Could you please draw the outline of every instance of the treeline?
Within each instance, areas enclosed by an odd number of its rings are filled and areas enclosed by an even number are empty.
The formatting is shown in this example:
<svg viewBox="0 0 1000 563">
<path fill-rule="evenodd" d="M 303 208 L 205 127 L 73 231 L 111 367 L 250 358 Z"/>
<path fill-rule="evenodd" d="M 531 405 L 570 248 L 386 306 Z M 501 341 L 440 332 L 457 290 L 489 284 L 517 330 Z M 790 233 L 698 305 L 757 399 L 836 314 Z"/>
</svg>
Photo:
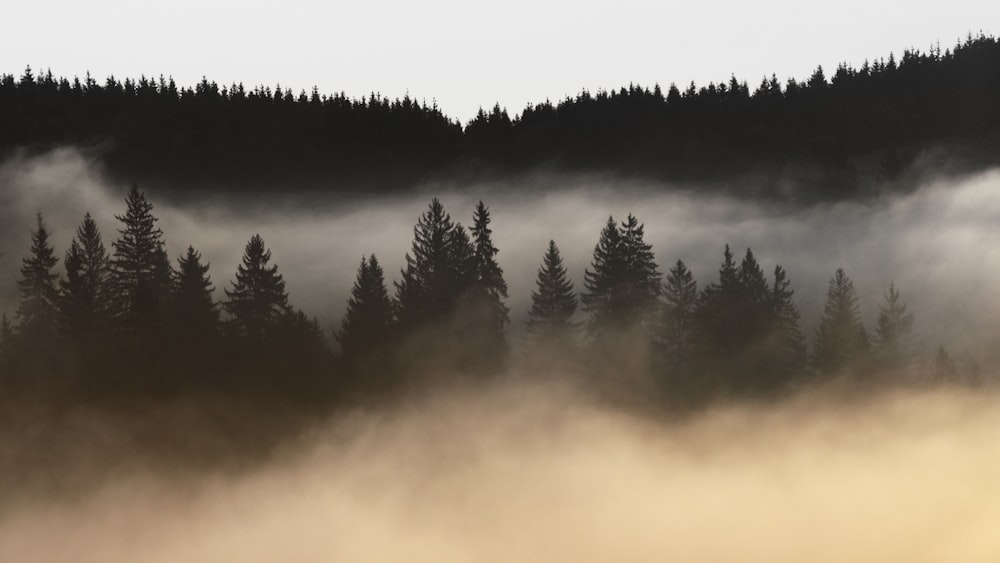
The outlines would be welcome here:
<svg viewBox="0 0 1000 563">
<path fill-rule="evenodd" d="M 553 240 L 546 247 L 536 279 L 523 343 L 510 343 L 507 287 L 492 236 L 490 211 L 481 201 L 475 208 L 470 229 L 453 220 L 436 198 L 415 224 L 413 244 L 391 293 L 377 256 L 362 258 L 332 352 L 318 323 L 291 305 L 283 280 L 262 237 L 252 235 L 221 302 L 214 301 L 209 266 L 192 246 L 172 264 L 148 200 L 134 185 L 127 197 L 117 236 L 108 250 L 92 217 L 86 214 L 62 260 L 63 274 L 46 225 L 40 214 L 17 282 L 21 299 L 12 320 L 4 314 L 0 328 L 0 366 L 7 391 L 42 389 L 88 394 L 215 392 L 320 401 L 364 400 L 430 389 L 447 382 L 488 380 L 517 369 L 538 378 L 557 373 L 613 395 L 653 397 L 668 404 L 691 405 L 721 397 L 773 397 L 837 377 L 875 386 L 981 381 L 976 365 L 952 360 L 943 347 L 928 361 L 913 331 L 913 317 L 894 285 L 889 285 L 872 334 L 862 325 L 855 287 L 841 268 L 831 278 L 823 315 L 809 347 L 800 325 L 790 280 L 781 265 L 767 276 L 749 248 L 739 261 L 726 245 L 716 281 L 699 288 L 691 271 L 679 260 L 662 273 L 636 216 L 618 222 L 610 217 L 601 232 L 578 293 Z"/>
<path fill-rule="evenodd" d="M 102 84 L 91 77 L 68 79 L 26 70 L 21 76 L 0 75 L 0 151 L 41 151 L 67 145 L 96 148 L 116 178 L 175 188 L 232 189 L 311 187 L 340 191 L 402 189 L 430 179 L 473 180 L 509 176 L 537 169 L 567 172 L 598 172 L 704 184 L 754 195 L 832 199 L 853 197 L 879 186 L 906 185 L 904 172 L 920 151 L 940 145 L 952 146 L 971 168 L 996 164 L 1000 137 L 1000 41 L 982 33 L 943 51 L 938 46 L 864 63 L 859 69 L 843 63 L 831 73 L 820 67 L 805 81 L 765 78 L 754 88 L 736 78 L 704 86 L 626 87 L 528 106 L 517 116 L 498 106 L 480 113 L 465 126 L 445 116 L 438 107 L 406 97 L 393 100 L 375 94 L 359 99 L 273 87 L 218 84 L 205 79 L 193 87 L 178 87 L 171 78 L 106 79 Z"/>
</svg>

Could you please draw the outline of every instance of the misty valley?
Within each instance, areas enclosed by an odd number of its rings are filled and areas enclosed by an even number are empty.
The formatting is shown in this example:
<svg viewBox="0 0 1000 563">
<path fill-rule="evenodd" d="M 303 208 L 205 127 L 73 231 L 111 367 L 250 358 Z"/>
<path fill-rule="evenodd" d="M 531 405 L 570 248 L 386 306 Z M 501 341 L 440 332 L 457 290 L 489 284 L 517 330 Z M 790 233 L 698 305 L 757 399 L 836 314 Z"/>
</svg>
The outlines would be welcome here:
<svg viewBox="0 0 1000 563">
<path fill-rule="evenodd" d="M 0 75 L 0 561 L 964 561 L 998 561 L 1000 511 L 1000 306 L 994 281 L 1000 273 L 1000 40 L 981 32 L 945 49 L 914 50 L 781 83 L 773 74 L 753 90 L 735 76 L 719 84 L 603 90 L 527 106 L 516 116 L 498 104 L 462 125 L 431 103 L 372 94 L 361 99 L 264 86 L 177 85 L 172 78 L 56 78 L 51 71 Z"/>
</svg>

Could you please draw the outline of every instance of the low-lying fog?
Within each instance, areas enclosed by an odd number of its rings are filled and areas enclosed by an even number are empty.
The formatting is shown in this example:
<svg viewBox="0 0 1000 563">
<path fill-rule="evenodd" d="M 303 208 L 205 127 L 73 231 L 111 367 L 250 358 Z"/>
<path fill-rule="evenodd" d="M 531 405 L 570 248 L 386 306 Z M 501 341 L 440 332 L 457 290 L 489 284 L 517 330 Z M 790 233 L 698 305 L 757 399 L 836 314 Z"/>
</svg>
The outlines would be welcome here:
<svg viewBox="0 0 1000 563">
<path fill-rule="evenodd" d="M 0 492 L 0 557 L 0 561 L 767 561 L 1000 561 L 1000 413 L 993 385 L 973 390 L 913 389 L 870 397 L 822 387 L 772 405 L 722 405 L 676 420 L 603 406 L 539 373 L 520 373 L 472 390 L 449 390 L 374 410 L 346 410 L 282 434 L 281 416 L 258 409 L 203 409 L 197 402 L 127 407 L 123 417 L 83 405 L 66 412 L 0 402 Z M 715 280 L 725 242 L 740 256 L 749 245 L 767 270 L 782 263 L 792 278 L 806 333 L 811 336 L 832 271 L 843 265 L 856 283 L 869 329 L 885 286 L 896 281 L 930 352 L 943 343 L 955 354 L 977 360 L 992 377 L 998 357 L 996 283 L 1000 268 L 1000 171 L 956 179 L 931 181 L 908 195 L 872 202 L 801 207 L 707 196 L 617 181 L 532 179 L 533 187 L 485 185 L 461 194 L 443 191 L 403 196 L 293 194 L 241 201 L 221 196 L 193 198 L 147 190 L 174 258 L 190 243 L 209 260 L 220 300 L 251 234 L 261 233 L 286 279 L 292 302 L 331 328 L 338 323 L 361 255 L 376 252 L 390 279 L 398 276 L 416 221 L 432 196 L 439 195 L 453 218 L 469 225 L 474 202 L 482 197 L 490 207 L 516 333 L 523 322 L 535 274 L 549 238 L 557 240 L 578 289 L 604 221 L 634 212 L 643 223 L 663 272 L 680 257 L 703 283 Z M 13 314 L 20 257 L 26 255 L 35 212 L 43 212 L 61 257 L 85 211 L 93 212 L 110 250 L 127 185 L 108 185 L 97 165 L 68 150 L 0 164 L 0 310 Z M 277 420 L 278 448 L 247 464 L 224 451 L 233 432 L 251 438 Z M 150 456 L 163 444 L 162 451 L 213 452 L 232 463 Z"/>
<path fill-rule="evenodd" d="M 43 498 L 0 508 L 0 560 L 46 562 L 387 561 L 426 562 L 511 561 L 714 561 L 991 562 L 1000 559 L 1000 478 L 1000 414 L 995 397 L 942 391 L 913 393 L 854 401 L 801 397 L 777 406 L 718 408 L 683 421 L 668 423 L 603 410 L 562 390 L 510 385 L 485 391 L 444 394 L 389 412 L 341 415 L 316 428 L 253 472 L 193 477 L 180 471 L 119 471 L 104 488 L 73 500 Z M 105 462 L 113 468 L 124 464 L 117 459 Z M 63 466 L 39 471 L 73 471 Z"/>
<path fill-rule="evenodd" d="M 411 244 L 413 226 L 431 198 L 438 195 L 454 219 L 470 226 L 474 203 L 481 198 L 491 207 L 494 237 L 509 288 L 514 333 L 523 325 L 536 273 L 549 238 L 556 239 L 577 289 L 582 289 L 583 275 L 608 214 L 620 220 L 632 211 L 643 223 L 663 273 L 678 259 L 686 261 L 701 285 L 716 279 L 724 245 L 731 244 L 738 259 L 749 246 L 768 273 L 779 262 L 789 272 L 803 319 L 803 330 L 810 336 L 820 313 L 829 278 L 837 267 L 844 266 L 859 292 L 864 320 L 871 328 L 884 290 L 893 280 L 916 316 L 917 330 L 931 352 L 941 343 L 955 354 L 990 362 L 998 343 L 993 331 L 1000 313 L 993 282 L 1000 273 L 1000 170 L 968 177 L 930 181 L 912 194 L 877 201 L 800 207 L 698 195 L 697 190 L 671 191 L 639 183 L 598 179 L 531 179 L 518 186 L 490 184 L 459 193 L 428 188 L 418 195 L 394 196 L 356 194 L 324 197 L 288 191 L 287 195 L 237 201 L 236 196 L 176 197 L 148 189 L 173 259 L 191 243 L 209 260 L 219 300 L 234 274 L 245 244 L 253 233 L 261 233 L 287 282 L 291 301 L 330 329 L 338 325 L 362 254 L 376 253 L 383 265 L 389 283 L 397 278 Z M 34 159 L 16 158 L 0 166 L 0 310 L 12 314 L 16 306 L 16 280 L 21 257 L 27 253 L 35 213 L 41 211 L 54 235 L 57 253 L 62 256 L 85 211 L 93 213 L 109 248 L 119 226 L 113 215 L 123 213 L 126 185 L 108 185 L 97 165 L 71 150 L 60 150 Z"/>
</svg>

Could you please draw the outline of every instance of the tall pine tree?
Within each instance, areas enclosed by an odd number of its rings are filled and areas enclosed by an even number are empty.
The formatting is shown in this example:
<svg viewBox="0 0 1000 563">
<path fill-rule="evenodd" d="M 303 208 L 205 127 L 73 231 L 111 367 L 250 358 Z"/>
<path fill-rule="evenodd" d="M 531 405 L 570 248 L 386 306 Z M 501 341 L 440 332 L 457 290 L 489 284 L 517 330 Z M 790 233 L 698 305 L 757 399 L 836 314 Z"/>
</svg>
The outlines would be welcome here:
<svg viewBox="0 0 1000 563">
<path fill-rule="evenodd" d="M 342 358 L 347 367 L 357 372 L 367 372 L 387 367 L 385 359 L 389 353 L 391 327 L 393 319 L 392 303 L 388 295 L 383 270 L 376 257 L 373 253 L 370 257 L 362 257 L 341 326 L 335 336 L 340 345 Z"/>
<path fill-rule="evenodd" d="M 536 289 L 531 292 L 532 301 L 527 323 L 528 332 L 535 341 L 558 347 L 565 347 L 574 345 L 579 327 L 572 319 L 576 312 L 578 301 L 572 283 L 569 279 L 558 248 L 554 240 L 550 240 L 536 279 Z"/>
<path fill-rule="evenodd" d="M 913 332 L 914 319 L 913 314 L 907 311 L 907 305 L 900 300 L 900 294 L 894 283 L 890 283 L 884 298 L 884 303 L 879 305 L 879 313 L 877 321 L 875 339 L 875 357 L 878 368 L 890 376 L 895 375 L 906 377 L 919 359 L 919 351 Z"/>
<path fill-rule="evenodd" d="M 470 262 L 473 252 L 469 238 L 463 227 L 453 222 L 438 199 L 434 198 L 415 226 L 411 252 L 406 255 L 406 267 L 401 271 L 402 279 L 396 283 L 396 316 L 404 329 L 411 329 L 425 324 L 444 321 L 449 314 L 453 313 L 457 301 L 471 285 Z"/>
<path fill-rule="evenodd" d="M 126 330 L 146 330 L 162 328 L 166 321 L 171 285 L 171 270 L 164 244 L 162 231 L 156 227 L 157 220 L 152 213 L 152 206 L 134 184 L 126 197 L 126 213 L 115 217 L 122 223 L 118 239 L 112 245 L 114 249 L 112 260 L 112 287 L 114 292 L 119 325 Z"/>
<path fill-rule="evenodd" d="M 189 245 L 186 254 L 178 259 L 178 267 L 174 275 L 171 308 L 175 334 L 184 344 L 210 342 L 217 333 L 219 322 L 219 311 L 213 299 L 214 286 L 208 273 L 210 263 L 201 264 L 201 254 Z"/>
<path fill-rule="evenodd" d="M 110 280 L 111 273 L 109 256 L 104 246 L 99 229 L 89 213 L 87 213 L 78 229 L 64 260 L 66 279 L 61 282 L 61 293 L 60 306 L 62 330 L 71 340 L 79 344 L 86 340 L 91 340 L 109 326 L 112 311 L 111 307 Z"/>
<path fill-rule="evenodd" d="M 31 234 L 30 255 L 22 260 L 21 279 L 17 282 L 20 298 L 16 314 L 18 332 L 23 344 L 31 348 L 50 346 L 55 342 L 57 327 L 59 293 L 57 287 L 58 274 L 52 271 L 58 260 L 49 241 L 50 234 L 39 212 L 36 217 L 37 227 Z"/>
<path fill-rule="evenodd" d="M 692 274 L 683 261 L 678 260 L 668 273 L 663 287 L 664 301 L 661 339 L 661 347 L 664 358 L 667 378 L 676 383 L 687 380 L 691 377 L 695 351 L 695 316 L 698 297 L 697 284 Z"/>
<path fill-rule="evenodd" d="M 282 316 L 289 313 L 288 297 L 285 288 L 285 283 L 276 265 L 269 265 L 271 253 L 258 233 L 247 242 L 241 264 L 237 267 L 236 278 L 231 284 L 233 288 L 224 290 L 228 300 L 222 304 L 231 317 L 230 325 L 234 333 L 256 343 L 262 342 L 274 333 Z"/>
<path fill-rule="evenodd" d="M 628 218 L 618 226 L 610 216 L 603 230 L 594 251 L 591 269 L 585 270 L 584 286 L 587 290 L 581 295 L 585 311 L 589 312 L 588 332 L 596 337 L 607 331 L 615 332 L 637 329 L 650 334 L 660 292 L 660 278 L 650 245 L 643 240 L 644 228 L 633 215 L 629 214 Z"/>
<path fill-rule="evenodd" d="M 830 375 L 861 368 L 866 360 L 868 342 L 868 338 L 861 321 L 858 300 L 853 283 L 842 268 L 838 268 L 829 283 L 823 314 L 816 332 L 812 361 L 815 369 L 822 375 Z"/>
<path fill-rule="evenodd" d="M 466 318 L 462 320 L 466 327 L 465 336 L 470 346 L 468 350 L 480 368 L 496 370 L 503 366 L 507 355 L 507 347 L 504 330 L 509 321 L 509 310 L 504 301 L 507 297 L 507 285 L 503 277 L 503 271 L 495 259 L 498 252 L 492 241 L 492 231 L 489 227 L 491 220 L 488 208 L 480 200 L 475 209 L 473 226 L 471 230 L 472 239 L 471 272 L 472 285 L 462 300 L 462 313 Z"/>
</svg>

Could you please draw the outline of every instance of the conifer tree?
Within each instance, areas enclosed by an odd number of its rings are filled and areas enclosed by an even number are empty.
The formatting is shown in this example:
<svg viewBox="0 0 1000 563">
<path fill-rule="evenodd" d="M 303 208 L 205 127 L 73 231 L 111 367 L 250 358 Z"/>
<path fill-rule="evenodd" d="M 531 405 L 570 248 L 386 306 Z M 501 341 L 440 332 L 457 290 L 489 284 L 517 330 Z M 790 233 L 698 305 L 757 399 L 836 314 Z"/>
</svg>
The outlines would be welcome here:
<svg viewBox="0 0 1000 563">
<path fill-rule="evenodd" d="M 429 322 L 440 322 L 453 311 L 458 299 L 471 285 L 470 262 L 473 252 L 468 236 L 463 227 L 453 222 L 438 199 L 434 198 L 415 226 L 411 252 L 406 255 L 406 267 L 401 271 L 402 279 L 396 283 L 396 316 L 402 326 L 409 328 Z"/>
<path fill-rule="evenodd" d="M 112 261 L 112 286 L 115 296 L 118 320 L 122 327 L 128 329 L 147 329 L 161 326 L 165 320 L 171 285 L 171 270 L 160 229 L 155 226 L 157 219 L 152 214 L 153 207 L 134 184 L 126 197 L 126 214 L 115 216 L 124 225 L 119 231 L 120 236 L 112 245 L 114 249 Z"/>
<path fill-rule="evenodd" d="M 578 301 L 573 288 L 573 284 L 568 278 L 559 250 L 554 241 L 550 240 L 536 279 L 536 289 L 531 292 L 532 302 L 527 323 L 528 332 L 535 341 L 556 346 L 571 346 L 575 341 L 578 324 L 572 321 L 577 308 Z"/>
<path fill-rule="evenodd" d="M 17 282 L 20 298 L 16 314 L 19 336 L 26 345 L 32 347 L 40 347 L 51 346 L 55 340 L 58 320 L 58 307 L 59 293 L 57 287 L 58 274 L 52 271 L 58 260 L 49 241 L 49 233 L 39 212 L 36 217 L 38 227 L 31 233 L 32 243 L 30 249 L 30 256 L 22 259 L 21 279 Z"/>
<path fill-rule="evenodd" d="M 504 330 L 509 321 L 509 310 L 504 301 L 507 297 L 507 285 L 503 277 L 503 272 L 495 258 L 498 251 L 492 241 L 492 230 L 488 227 L 491 221 L 488 208 L 480 201 L 476 206 L 471 234 L 472 238 L 469 273 L 471 277 L 471 287 L 462 299 L 462 314 L 469 316 L 464 321 L 468 328 L 465 335 L 470 347 L 469 351 L 477 356 L 476 361 L 480 367 L 498 369 L 504 361 L 507 351 Z M 459 244 L 457 248 L 470 248 L 464 244 Z"/>
<path fill-rule="evenodd" d="M 918 356 L 917 346 L 914 341 L 913 328 L 914 321 L 912 313 L 908 313 L 906 304 L 900 301 L 900 294 L 894 283 L 890 283 L 888 290 L 884 296 L 885 302 L 879 305 L 879 314 L 876 327 L 875 352 L 878 368 L 892 372 L 905 371 L 914 365 Z"/>
<path fill-rule="evenodd" d="M 212 296 L 214 288 L 208 273 L 210 264 L 201 264 L 201 254 L 189 245 L 186 254 L 178 259 L 178 267 L 174 275 L 172 297 L 172 311 L 175 333 L 187 343 L 207 341 L 216 334 L 219 321 L 219 312 Z"/>
<path fill-rule="evenodd" d="M 254 342 L 263 341 L 273 332 L 282 316 L 288 313 L 289 309 L 285 284 L 277 265 L 269 265 L 271 254 L 259 234 L 255 234 L 246 245 L 241 264 L 237 268 L 235 281 L 231 282 L 233 288 L 225 290 L 227 300 L 222 304 L 231 317 L 231 326 L 235 334 L 245 337 Z"/>
<path fill-rule="evenodd" d="M 388 295 L 383 270 L 376 257 L 373 253 L 369 258 L 362 257 L 340 330 L 335 335 L 341 347 L 341 354 L 346 364 L 352 368 L 357 368 L 363 364 L 373 364 L 376 359 L 383 358 L 388 354 L 389 333 L 393 318 L 392 303 Z"/>
<path fill-rule="evenodd" d="M 110 259 L 104 246 L 98 227 L 88 212 L 78 229 L 64 260 L 66 279 L 61 282 L 61 297 L 60 302 L 61 324 L 63 332 L 76 341 L 90 338 L 108 326 L 111 314 L 110 289 Z"/>
<path fill-rule="evenodd" d="M 709 363 L 717 363 L 720 359 L 730 357 L 738 347 L 735 341 L 738 328 L 735 321 L 735 315 L 740 293 L 737 268 L 732 251 L 727 243 L 724 252 L 724 258 L 719 270 L 719 280 L 707 285 L 700 293 L 696 310 L 696 324 L 695 333 L 699 355 Z M 702 371 L 714 371 L 707 365 L 702 367 Z M 715 375 L 706 372 L 706 376 Z"/>
<path fill-rule="evenodd" d="M 784 269 L 779 264 L 775 269 L 770 301 L 774 317 L 773 321 L 772 332 L 775 343 L 773 347 L 773 361 L 770 367 L 775 378 L 780 381 L 788 381 L 800 375 L 806 364 L 806 349 L 805 338 L 799 326 L 800 314 L 792 299 L 794 291 L 789 288 L 790 282 Z"/>
<path fill-rule="evenodd" d="M 685 378 L 690 374 L 695 348 L 695 316 L 698 297 L 697 284 L 692 274 L 683 261 L 678 260 L 669 271 L 664 284 L 664 296 L 662 346 L 670 378 Z"/>
<path fill-rule="evenodd" d="M 592 336 L 597 336 L 608 330 L 619 330 L 627 328 L 650 328 L 660 292 L 660 278 L 650 245 L 643 240 L 645 228 L 631 214 L 618 226 L 610 216 L 595 248 L 591 269 L 585 270 L 584 284 L 586 291 L 581 296 L 585 309 L 590 315 L 588 330 Z"/>
<path fill-rule="evenodd" d="M 830 375 L 846 369 L 855 369 L 861 366 L 867 354 L 868 338 L 861 321 L 858 302 L 853 283 L 842 268 L 838 268 L 829 283 L 824 310 L 816 333 L 812 359 L 814 367 L 820 374 Z"/>
</svg>

